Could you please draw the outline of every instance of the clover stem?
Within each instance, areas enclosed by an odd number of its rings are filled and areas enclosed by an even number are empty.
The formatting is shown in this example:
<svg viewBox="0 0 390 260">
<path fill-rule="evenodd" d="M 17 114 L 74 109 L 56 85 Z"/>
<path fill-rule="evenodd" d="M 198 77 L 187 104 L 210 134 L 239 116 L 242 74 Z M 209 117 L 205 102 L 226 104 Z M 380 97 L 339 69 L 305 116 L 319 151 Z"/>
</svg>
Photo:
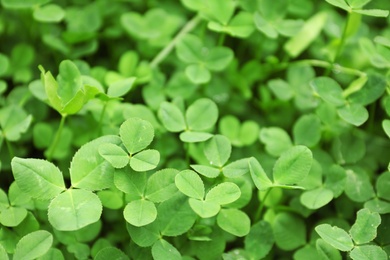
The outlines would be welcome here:
<svg viewBox="0 0 390 260">
<path fill-rule="evenodd" d="M 329 70 L 330 70 L 334 69 L 338 71 L 338 73 L 342 73 L 346 74 L 353 75 L 360 77 L 366 76 L 366 73 L 352 68 L 344 67 L 339 65 L 335 66 L 335 65 L 329 62 L 320 60 L 310 59 L 306 59 L 308 60 L 303 60 L 287 63 L 283 63 L 279 68 L 279 70 L 286 69 L 290 66 L 295 65 L 309 65 L 314 67 L 318 67 L 325 68 Z"/>
<path fill-rule="evenodd" d="M 226 34 L 222 32 L 223 33 L 220 33 L 218 40 L 217 46 L 221 46 L 223 45 L 226 38 Z"/>
<path fill-rule="evenodd" d="M 103 120 L 107 105 L 107 103 L 105 100 L 102 111 L 99 118 L 98 127 L 98 135 L 100 136 L 102 133 L 102 128 Z"/>
<path fill-rule="evenodd" d="M 188 166 L 190 163 L 189 148 L 189 143 L 184 143 L 185 155 L 185 160 Z"/>
<path fill-rule="evenodd" d="M 52 158 L 61 136 L 62 131 L 63 129 L 66 118 L 67 115 L 65 113 L 64 115 L 60 115 L 62 116 L 61 119 L 60 124 L 58 128 L 53 142 L 48 151 L 47 161 L 51 161 Z"/>
<path fill-rule="evenodd" d="M 13 149 L 11 143 L 7 140 L 9 139 L 4 138 L 6 143 L 10 158 L 11 160 L 14 156 L 14 154 Z"/>
<path fill-rule="evenodd" d="M 185 24 L 185 25 L 179 32 L 164 49 L 162 49 L 150 63 L 150 67 L 153 68 L 157 67 L 159 63 L 163 61 L 170 53 L 173 49 L 177 43 L 179 41 L 180 41 L 183 36 L 193 30 L 198 24 L 201 20 L 200 16 L 196 15 L 189 21 Z"/>
<path fill-rule="evenodd" d="M 254 221 L 256 222 L 260 219 L 261 215 L 262 212 L 265 205 L 265 201 L 270 193 L 270 192 L 272 189 L 273 188 L 269 188 L 265 193 L 265 194 L 262 200 L 261 201 L 259 206 L 256 212 L 254 217 Z"/>
<path fill-rule="evenodd" d="M 340 41 L 340 43 L 337 48 L 336 50 L 335 57 L 334 55 L 330 68 L 329 66 L 326 72 L 325 75 L 329 75 L 334 66 L 338 59 L 345 44 L 345 43 L 347 36 L 347 31 L 349 24 L 351 20 L 351 16 L 349 12 L 348 11 L 347 19 L 344 26 Z"/>
</svg>

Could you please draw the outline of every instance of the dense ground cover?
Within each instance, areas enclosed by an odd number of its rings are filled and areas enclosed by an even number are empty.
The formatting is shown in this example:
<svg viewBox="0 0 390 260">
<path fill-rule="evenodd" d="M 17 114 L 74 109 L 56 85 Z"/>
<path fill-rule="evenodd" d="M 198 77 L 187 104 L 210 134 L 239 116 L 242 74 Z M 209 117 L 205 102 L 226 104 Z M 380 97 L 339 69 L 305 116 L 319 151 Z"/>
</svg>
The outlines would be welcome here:
<svg viewBox="0 0 390 260">
<path fill-rule="evenodd" d="M 0 259 L 310 259 L 388 259 L 390 254 L 390 141 L 390 24 L 388 0 L 235 0 L 114 0 L 0 0 Z"/>
</svg>

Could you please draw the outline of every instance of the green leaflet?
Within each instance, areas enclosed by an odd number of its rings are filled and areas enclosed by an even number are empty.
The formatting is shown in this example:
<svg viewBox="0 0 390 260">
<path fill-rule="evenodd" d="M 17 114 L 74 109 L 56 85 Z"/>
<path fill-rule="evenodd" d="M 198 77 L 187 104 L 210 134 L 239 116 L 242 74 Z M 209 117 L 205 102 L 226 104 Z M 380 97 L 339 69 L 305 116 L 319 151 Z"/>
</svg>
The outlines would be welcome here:
<svg viewBox="0 0 390 260">
<path fill-rule="evenodd" d="M 189 170 L 185 170 L 176 175 L 175 179 L 175 183 L 178 189 L 184 194 L 191 198 L 193 198 L 201 200 L 204 198 L 205 190 L 203 182 L 199 175 L 193 171 Z"/>
<path fill-rule="evenodd" d="M 294 184 L 303 179 L 307 176 L 310 170 L 312 163 L 313 158 L 312 153 L 307 147 L 303 146 L 296 146 L 284 152 L 281 156 L 276 162 L 273 170 L 274 182 L 278 184 L 285 184 L 289 185 Z"/>
<path fill-rule="evenodd" d="M 136 200 L 127 204 L 124 210 L 123 214 L 126 221 L 132 225 L 136 226 L 137 227 L 144 226 L 152 222 L 156 219 L 157 215 L 157 210 L 153 202 L 152 202 L 145 200 Z"/>
<path fill-rule="evenodd" d="M 123 143 L 129 153 L 133 154 L 147 147 L 152 141 L 154 137 L 154 130 L 152 125 L 147 121 L 137 118 L 129 118 L 121 125 L 120 130 L 120 136 Z"/>
<path fill-rule="evenodd" d="M 102 212 L 102 205 L 97 195 L 96 195 L 90 191 L 79 189 L 71 189 L 62 193 L 53 199 L 49 205 L 48 210 L 48 218 L 51 225 L 58 230 L 67 231 L 77 230 L 95 222 L 99 220 Z"/>
<path fill-rule="evenodd" d="M 42 199 L 46 199 L 48 200 L 53 198 L 65 190 L 65 185 L 63 177 L 61 171 L 53 164 L 47 161 L 38 159 L 26 159 L 15 157 L 11 163 L 13 173 L 16 181 L 21 190 L 27 193 L 32 197 Z"/>
<path fill-rule="evenodd" d="M 53 241 L 53 235 L 47 231 L 43 230 L 39 230 L 31 233 L 21 238 L 16 246 L 14 255 L 12 259 L 34 259 L 39 257 L 45 254 L 49 249 L 52 245 Z"/>
<path fill-rule="evenodd" d="M 113 186 L 113 181 L 114 169 L 99 153 L 100 145 L 109 143 L 117 146 L 120 142 L 120 139 L 116 136 L 110 136 L 104 136 L 94 140 L 84 145 L 77 151 L 72 159 L 70 169 L 71 182 L 73 187 L 81 188 L 91 190 L 100 190 Z"/>
<path fill-rule="evenodd" d="M 381 221 L 380 215 L 376 212 L 370 212 L 370 210 L 366 209 L 362 209 L 357 212 L 357 217 L 356 221 L 352 227 L 351 226 L 350 233 L 351 235 L 356 244 L 364 244 L 369 242 L 373 240 L 376 236 L 376 230 L 379 225 L 380 225 Z"/>
<path fill-rule="evenodd" d="M 217 217 L 217 224 L 224 230 L 236 236 L 240 237 L 244 236 L 248 234 L 250 230 L 250 220 L 248 216 L 242 211 L 237 209 L 222 209 L 219 213 Z"/>
<path fill-rule="evenodd" d="M 154 259 L 159 260 L 170 259 L 174 260 L 178 260 L 182 259 L 180 252 L 173 246 L 169 243 L 166 241 L 162 239 L 160 239 L 153 245 L 152 250 L 152 254 Z"/>
<path fill-rule="evenodd" d="M 354 246 L 351 238 L 347 232 L 342 229 L 335 226 L 333 226 L 333 227 L 328 224 L 321 224 L 315 228 L 316 231 L 324 241 L 328 243 L 337 249 L 341 251 L 350 251 L 353 247 Z"/>
</svg>

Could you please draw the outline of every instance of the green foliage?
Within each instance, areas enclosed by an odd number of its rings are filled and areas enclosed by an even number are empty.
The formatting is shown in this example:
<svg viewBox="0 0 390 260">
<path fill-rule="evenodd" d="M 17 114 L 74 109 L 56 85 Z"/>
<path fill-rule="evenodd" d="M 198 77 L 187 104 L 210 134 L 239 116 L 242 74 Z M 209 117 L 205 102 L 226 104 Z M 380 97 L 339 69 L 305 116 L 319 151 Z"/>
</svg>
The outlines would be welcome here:
<svg viewBox="0 0 390 260">
<path fill-rule="evenodd" d="M 5 44 L 0 45 L 0 259 L 300 259 L 389 259 L 390 167 L 388 152 L 390 148 L 390 24 L 388 0 L 240 0 L 123 1 L 89 0 L 52 1 L 48 0 L 0 0 L 0 37 Z"/>
</svg>

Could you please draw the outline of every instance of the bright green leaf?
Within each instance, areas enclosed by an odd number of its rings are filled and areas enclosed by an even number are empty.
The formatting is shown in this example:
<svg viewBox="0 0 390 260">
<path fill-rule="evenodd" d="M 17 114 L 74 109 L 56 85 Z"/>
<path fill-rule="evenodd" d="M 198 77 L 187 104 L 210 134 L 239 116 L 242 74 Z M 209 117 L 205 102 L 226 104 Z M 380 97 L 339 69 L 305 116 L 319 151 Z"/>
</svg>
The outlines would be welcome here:
<svg viewBox="0 0 390 260">
<path fill-rule="evenodd" d="M 271 155 L 275 156 L 279 156 L 285 151 L 291 148 L 292 147 L 292 143 L 290 138 L 286 131 L 281 128 L 275 127 L 270 127 L 266 128 L 262 128 L 260 132 L 260 141 L 265 144 L 265 148 L 267 152 Z"/>
<path fill-rule="evenodd" d="M 128 224 L 126 226 L 131 238 L 138 246 L 143 247 L 149 247 L 153 245 L 157 240 L 161 238 L 159 227 L 157 223 L 157 221 L 155 221 L 148 225 L 140 227 L 138 227 Z"/>
<path fill-rule="evenodd" d="M 35 198 L 44 199 L 52 199 L 66 189 L 63 177 L 61 172 L 55 165 L 50 162 L 44 160 L 36 159 L 26 159 L 14 157 L 11 162 L 12 170 L 17 184 L 22 191 L 28 193 L 31 197 Z"/>
<path fill-rule="evenodd" d="M 162 102 L 158 111 L 158 116 L 160 120 L 166 129 L 171 132 L 180 132 L 186 129 L 186 125 L 183 113 L 181 111 L 177 106 L 171 103 L 165 102 Z"/>
<path fill-rule="evenodd" d="M 206 177 L 210 178 L 214 178 L 218 177 L 221 171 L 217 168 L 205 165 L 190 165 L 190 167 L 200 174 Z"/>
<path fill-rule="evenodd" d="M 0 223 L 5 226 L 8 227 L 15 227 L 19 225 L 26 217 L 28 212 L 27 211 L 25 208 L 15 207 L 9 207 L 9 208 L 2 210 L 0 214 Z"/>
<path fill-rule="evenodd" d="M 160 231 L 163 236 L 176 236 L 181 235 L 189 231 L 194 224 L 197 218 L 196 214 L 194 212 L 189 205 L 188 198 L 180 193 L 177 193 L 176 195 L 158 205 L 158 220 Z"/>
<path fill-rule="evenodd" d="M 202 180 L 199 176 L 198 174 L 191 170 L 184 170 L 177 174 L 175 178 L 175 183 L 177 187 L 182 193 L 191 198 L 193 198 L 201 200 L 204 198 L 205 190 L 204 185 Z"/>
<path fill-rule="evenodd" d="M 33 15 L 34 19 L 38 21 L 43 22 L 52 23 L 50 22 L 56 23 L 60 22 L 65 16 L 65 12 L 59 5 L 53 4 L 49 4 L 42 7 L 40 7 L 34 10 Z"/>
<path fill-rule="evenodd" d="M 126 166 L 129 162 L 129 156 L 122 148 L 115 144 L 109 143 L 105 143 L 101 145 L 100 145 L 98 149 L 100 155 L 106 160 L 115 168 L 122 168 Z"/>
<path fill-rule="evenodd" d="M 367 109 L 363 106 L 356 104 L 350 104 L 338 109 L 337 111 L 339 116 L 347 122 L 356 126 L 360 126 L 361 125 L 368 120 L 369 115 Z"/>
<path fill-rule="evenodd" d="M 336 106 L 340 106 L 344 104 L 345 102 L 344 98 L 343 97 L 343 91 L 341 87 L 336 81 L 331 78 L 327 77 L 318 77 L 311 81 L 310 84 L 314 91 L 325 101 Z"/>
<path fill-rule="evenodd" d="M 388 10 L 374 9 L 364 9 L 362 10 L 354 9 L 353 12 L 369 16 L 380 17 L 387 17 L 389 15 L 389 11 Z"/>
<path fill-rule="evenodd" d="M 326 2 L 328 2 L 330 4 L 340 8 L 346 11 L 349 11 L 350 10 L 350 6 L 344 1 L 346 0 L 326 0 Z"/>
<path fill-rule="evenodd" d="M 360 202 L 364 202 L 375 196 L 375 194 L 372 185 L 368 176 L 367 173 L 359 169 L 348 169 L 347 171 L 346 169 L 347 177 L 345 189 L 345 194 L 353 201 Z"/>
<path fill-rule="evenodd" d="M 70 169 L 71 182 L 73 187 L 81 188 L 89 190 L 99 190 L 111 187 L 113 183 L 114 168 L 99 154 L 99 149 L 102 144 L 110 143 L 118 146 L 121 142 L 118 136 L 108 135 L 107 136 L 103 136 L 85 144 L 76 152 L 72 159 Z"/>
<path fill-rule="evenodd" d="M 154 129 L 152 125 L 147 121 L 143 120 L 139 118 L 129 118 L 121 125 L 120 130 L 120 136 L 124 145 L 129 153 L 133 154 L 141 150 L 146 148 L 152 141 L 154 137 Z"/>
<path fill-rule="evenodd" d="M 175 183 L 175 178 L 179 171 L 175 169 L 170 169 L 166 169 L 160 170 L 151 175 L 148 179 L 146 188 L 145 197 L 153 202 L 157 203 L 162 202 L 169 199 L 176 194 L 177 190 Z"/>
<path fill-rule="evenodd" d="M 308 20 L 305 23 L 301 30 L 284 44 L 284 50 L 292 57 L 296 57 L 302 53 L 318 36 L 326 23 L 328 16 L 327 12 L 318 12 Z"/>
<path fill-rule="evenodd" d="M 317 251 L 320 256 L 322 259 L 327 260 L 342 260 L 342 258 L 340 252 L 335 248 L 320 238 L 321 239 L 317 239 L 316 244 Z"/>
<path fill-rule="evenodd" d="M 230 156 L 231 152 L 231 144 L 228 138 L 222 135 L 216 135 L 204 143 L 204 152 L 206 157 L 209 161 L 210 165 L 221 167 L 226 163 Z"/>
<path fill-rule="evenodd" d="M 221 209 L 218 215 L 217 216 L 217 222 L 218 226 L 227 232 L 239 237 L 242 237 L 247 235 L 250 231 L 250 220 L 246 213 L 240 210 L 236 209 Z"/>
<path fill-rule="evenodd" d="M 361 245 L 363 246 L 358 246 L 353 249 L 350 254 L 351 259 L 356 260 L 369 260 L 373 259 L 378 260 L 384 260 L 388 259 L 388 256 L 386 252 L 381 247 L 374 245 Z"/>
<path fill-rule="evenodd" d="M 189 130 L 193 130 L 198 131 L 206 130 L 214 126 L 218 118 L 218 108 L 214 101 L 207 98 L 202 98 L 197 100 L 189 106 L 187 110 L 185 115 Z"/>
<path fill-rule="evenodd" d="M 381 219 L 380 215 L 376 212 L 370 212 L 370 210 L 365 208 L 357 211 L 357 217 L 355 222 L 350 229 L 350 233 L 352 237 L 356 244 L 364 244 L 369 242 L 373 240 L 377 235 L 377 227 L 381 224 Z"/>
<path fill-rule="evenodd" d="M 319 188 L 302 193 L 300 200 L 303 205 L 310 209 L 318 209 L 326 205 L 333 200 L 333 193 L 331 190 L 324 188 L 321 187 Z"/>
<path fill-rule="evenodd" d="M 151 223 L 151 222 L 156 221 L 155 220 L 157 216 L 157 210 L 153 202 L 152 202 L 140 199 L 142 200 L 136 200 L 129 203 L 126 206 L 123 213 L 125 220 L 132 225 L 133 225 L 137 227 L 144 226 Z"/>
<path fill-rule="evenodd" d="M 32 116 L 27 114 L 20 106 L 14 105 L 10 105 L 0 109 L 0 126 L 2 130 L 2 134 L 7 140 L 12 141 L 16 141 L 20 139 L 22 134 L 27 131 L 32 121 Z"/>
<path fill-rule="evenodd" d="M 180 253 L 176 248 L 166 241 L 162 239 L 159 239 L 152 247 L 152 251 L 153 259 L 158 260 L 164 260 L 168 259 L 175 260 L 181 260 L 182 258 L 181 254 Z"/>
<path fill-rule="evenodd" d="M 20 240 L 16 246 L 14 255 L 13 259 L 17 260 L 22 259 L 29 260 L 35 259 L 45 254 L 49 250 L 53 243 L 53 238 L 52 234 L 45 230 L 39 230 L 28 234 L 20 239 Z"/>
<path fill-rule="evenodd" d="M 328 224 L 321 224 L 316 227 L 315 230 L 320 236 L 323 240 L 331 245 L 337 249 L 341 251 L 350 251 L 354 246 L 354 245 L 351 238 L 348 233 L 344 230 L 336 226 L 332 226 Z"/>
<path fill-rule="evenodd" d="M 210 50 L 204 61 L 205 63 L 206 68 L 213 71 L 220 71 L 226 68 L 232 60 L 234 56 L 234 54 L 232 50 L 226 47 L 219 46 Z"/>
<path fill-rule="evenodd" d="M 214 202 L 210 202 L 191 198 L 189 200 L 189 204 L 195 213 L 199 215 L 200 217 L 205 218 L 209 218 L 214 216 L 217 215 L 221 208 L 219 204 Z"/>
<path fill-rule="evenodd" d="M 273 169 L 274 182 L 280 184 L 294 184 L 305 178 L 308 174 L 310 170 L 312 164 L 313 158 L 312 152 L 307 147 L 303 146 L 296 146 L 283 153 L 279 159 L 276 162 Z"/>
<path fill-rule="evenodd" d="M 240 197 L 241 193 L 240 189 L 235 183 L 229 182 L 224 182 L 210 189 L 205 198 L 205 201 L 210 202 L 214 202 L 219 204 L 222 205 L 231 203 L 235 201 Z"/>
<path fill-rule="evenodd" d="M 388 188 L 390 184 L 390 172 L 384 172 L 386 173 L 382 173 L 378 178 L 376 182 L 376 188 L 378 197 L 382 198 L 386 200 L 390 200 L 390 189 Z"/>
<path fill-rule="evenodd" d="M 267 175 L 261 165 L 256 158 L 252 157 L 251 156 L 248 161 L 251 177 L 254 183 L 258 190 L 263 191 L 268 189 L 274 185 Z"/>
<path fill-rule="evenodd" d="M 223 174 L 228 178 L 234 178 L 239 177 L 249 172 L 249 170 L 248 159 L 246 158 L 242 159 L 240 159 L 233 162 L 223 167 Z"/>
<path fill-rule="evenodd" d="M 134 156 L 130 158 L 130 167 L 137 172 L 148 171 L 156 168 L 160 160 L 160 153 L 156 150 L 152 149 L 148 149 L 140 152 L 134 155 Z"/>
<path fill-rule="evenodd" d="M 107 95 L 111 97 L 121 97 L 125 95 L 130 91 L 134 84 L 136 79 L 135 77 L 131 77 L 123 80 L 117 81 L 109 85 L 107 92 Z"/>
<path fill-rule="evenodd" d="M 97 195 L 90 191 L 79 189 L 69 189 L 56 197 L 52 200 L 48 208 L 48 218 L 50 223 L 55 229 L 63 231 L 71 231 L 80 229 L 99 220 L 102 212 L 102 205 Z"/>
<path fill-rule="evenodd" d="M 318 144 L 321 138 L 321 122 L 319 118 L 315 115 L 313 114 L 307 114 L 309 115 L 304 115 L 299 118 L 295 123 L 293 127 L 293 135 L 295 144 L 300 145 L 304 145 L 308 147 L 313 147 Z"/>
<path fill-rule="evenodd" d="M 185 71 L 185 72 L 189 79 L 195 84 L 203 84 L 209 82 L 211 79 L 211 74 L 209 70 L 202 64 L 193 64 L 188 66 L 187 67 Z"/>
</svg>

